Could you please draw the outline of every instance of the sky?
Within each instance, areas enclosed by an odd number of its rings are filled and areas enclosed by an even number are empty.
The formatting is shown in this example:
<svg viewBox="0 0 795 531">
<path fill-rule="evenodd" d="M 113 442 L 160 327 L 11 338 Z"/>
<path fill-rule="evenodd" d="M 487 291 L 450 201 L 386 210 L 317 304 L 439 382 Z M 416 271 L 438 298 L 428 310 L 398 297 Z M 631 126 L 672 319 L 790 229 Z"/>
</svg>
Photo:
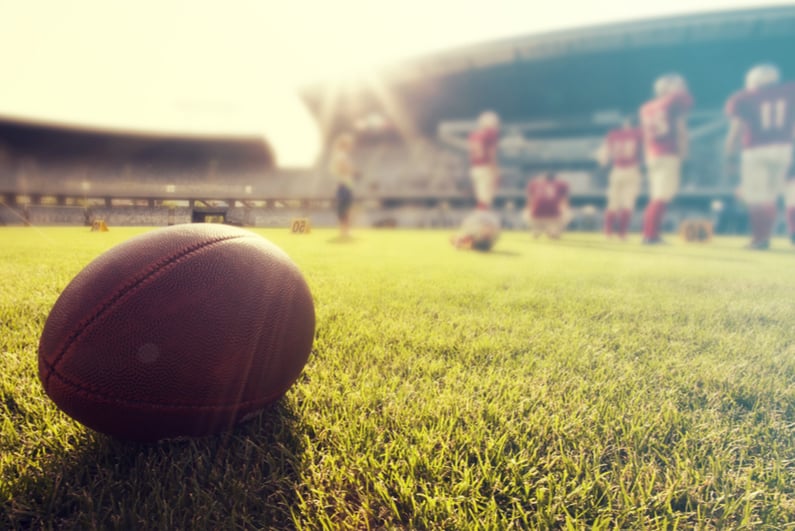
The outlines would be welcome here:
<svg viewBox="0 0 795 531">
<path fill-rule="evenodd" d="M 675 14 L 760 6 L 752 0 L 674 0 L 644 2 L 640 0 L 558 0 L 545 2 L 528 0 L 481 0 L 476 2 L 444 0 L 237 0 L 216 1 L 133 0 L 0 0 L 0 116 L 96 128 L 189 134 L 263 135 L 273 143 L 281 166 L 304 166 L 318 152 L 320 139 L 316 125 L 298 97 L 295 89 L 312 81 L 354 75 L 378 65 L 431 52 L 513 36 Z M 793 4 L 773 1 L 765 5 Z"/>
</svg>

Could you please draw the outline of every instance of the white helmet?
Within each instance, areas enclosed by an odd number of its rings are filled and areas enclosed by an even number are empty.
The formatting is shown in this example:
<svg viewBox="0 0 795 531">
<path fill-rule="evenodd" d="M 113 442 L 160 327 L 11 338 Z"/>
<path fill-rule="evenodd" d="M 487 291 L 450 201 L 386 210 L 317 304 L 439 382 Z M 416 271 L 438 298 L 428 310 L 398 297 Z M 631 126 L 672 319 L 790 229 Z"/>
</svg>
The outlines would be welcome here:
<svg viewBox="0 0 795 531">
<path fill-rule="evenodd" d="M 754 90 L 769 85 L 778 83 L 780 78 L 780 74 L 778 69 L 775 65 L 768 63 L 764 64 L 760 64 L 753 67 L 747 72 L 745 80 L 745 88 L 748 90 Z"/>
<path fill-rule="evenodd" d="M 478 127 L 481 129 L 497 129 L 500 123 L 499 116 L 495 112 L 491 111 L 486 111 L 481 113 L 478 119 Z"/>
<path fill-rule="evenodd" d="M 687 85 L 683 77 L 676 73 L 668 73 L 658 78 L 654 84 L 654 92 L 657 97 L 663 96 L 681 91 L 686 90 Z"/>
</svg>

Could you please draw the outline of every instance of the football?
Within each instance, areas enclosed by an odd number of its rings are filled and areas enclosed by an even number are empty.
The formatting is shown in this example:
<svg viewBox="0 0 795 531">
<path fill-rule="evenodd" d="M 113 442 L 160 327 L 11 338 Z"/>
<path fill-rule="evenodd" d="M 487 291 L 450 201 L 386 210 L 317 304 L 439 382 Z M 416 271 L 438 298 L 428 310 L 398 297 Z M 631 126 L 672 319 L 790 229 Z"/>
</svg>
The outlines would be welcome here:
<svg viewBox="0 0 795 531">
<path fill-rule="evenodd" d="M 62 411 L 89 428 L 118 438 L 141 441 L 214 434 L 228 429 L 279 399 L 300 375 L 312 349 L 315 321 L 312 295 L 299 269 L 280 248 L 251 231 L 223 225 L 189 224 L 154 230 L 112 248 L 87 265 L 64 289 L 48 316 L 39 343 L 39 376 L 47 394 Z"/>
</svg>

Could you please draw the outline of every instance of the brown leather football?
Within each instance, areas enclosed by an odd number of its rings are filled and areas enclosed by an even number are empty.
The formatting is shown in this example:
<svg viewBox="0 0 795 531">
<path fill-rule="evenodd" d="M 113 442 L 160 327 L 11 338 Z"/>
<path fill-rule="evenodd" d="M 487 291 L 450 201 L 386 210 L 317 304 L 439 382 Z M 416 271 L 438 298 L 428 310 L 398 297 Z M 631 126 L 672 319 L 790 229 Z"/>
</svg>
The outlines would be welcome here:
<svg viewBox="0 0 795 531">
<path fill-rule="evenodd" d="M 280 398 L 300 375 L 313 345 L 315 318 L 311 292 L 297 267 L 280 248 L 250 231 L 222 225 L 196 224 L 161 228 L 126 241 L 96 258 L 72 280 L 57 300 L 45 324 L 39 346 L 39 375 L 47 394 L 67 414 L 92 429 L 123 439 L 146 441 L 182 436 L 202 436 L 225 430 Z"/>
</svg>

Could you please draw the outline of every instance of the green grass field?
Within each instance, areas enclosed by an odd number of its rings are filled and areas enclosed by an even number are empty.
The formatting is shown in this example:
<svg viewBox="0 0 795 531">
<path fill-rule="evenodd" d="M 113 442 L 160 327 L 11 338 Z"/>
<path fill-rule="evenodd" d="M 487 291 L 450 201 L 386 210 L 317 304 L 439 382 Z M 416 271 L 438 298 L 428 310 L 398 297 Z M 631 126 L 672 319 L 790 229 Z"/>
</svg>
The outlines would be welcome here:
<svg viewBox="0 0 795 531">
<path fill-rule="evenodd" d="M 229 434 L 204 439 L 144 445 L 117 441 L 87 430 L 60 412 L 43 392 L 36 373 L 38 337 L 51 306 L 67 282 L 97 254 L 145 229 L 112 228 L 110 233 L 90 233 L 82 228 L 5 228 L 0 239 L 0 528 L 237 529 L 273 528 L 330 529 L 350 528 L 467 529 L 544 528 L 588 529 L 795 528 L 795 264 L 795 252 L 782 238 L 767 252 L 743 251 L 741 239 L 720 239 L 708 245 L 677 243 L 653 248 L 603 241 L 599 235 L 568 234 L 560 241 L 533 240 L 527 233 L 505 233 L 492 254 L 456 251 L 447 244 L 448 232 L 359 231 L 352 243 L 335 243 L 335 232 L 319 230 L 302 237 L 277 229 L 260 232 L 286 250 L 303 270 L 315 298 L 318 325 L 313 353 L 302 377 L 277 406 Z"/>
</svg>

